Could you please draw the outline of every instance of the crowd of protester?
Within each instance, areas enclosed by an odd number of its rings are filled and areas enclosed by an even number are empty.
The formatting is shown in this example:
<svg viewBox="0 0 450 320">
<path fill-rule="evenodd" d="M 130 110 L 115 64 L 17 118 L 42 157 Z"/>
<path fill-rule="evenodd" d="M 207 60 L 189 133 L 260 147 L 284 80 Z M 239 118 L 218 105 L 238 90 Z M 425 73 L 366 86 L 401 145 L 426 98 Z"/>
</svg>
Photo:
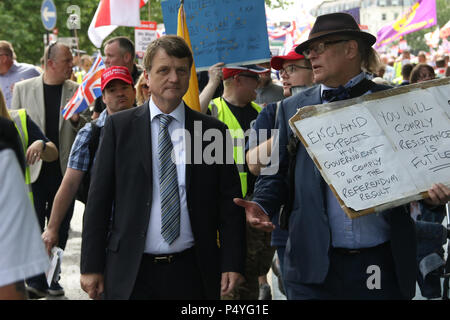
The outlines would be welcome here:
<svg viewBox="0 0 450 320">
<path fill-rule="evenodd" d="M 329 102 L 450 76 L 449 53 L 433 54 L 404 50 L 397 56 L 376 53 L 372 48 L 376 37 L 361 30 L 350 15 L 337 13 L 318 17 L 307 41 L 293 47 L 291 51 L 255 65 L 226 66 L 219 61 L 206 72 L 198 74 L 200 91 L 200 112 L 192 112 L 181 100 L 188 87 L 192 54 L 182 39 L 174 36 L 164 36 L 150 44 L 141 65 L 137 63 L 133 41 L 125 37 L 110 38 L 104 45 L 106 69 L 101 78 L 102 95 L 87 109 L 64 120 L 60 110 L 72 97 L 95 59 L 56 41 L 44 49 L 42 69 L 18 62 L 11 41 L 0 40 L 0 173 L 0 216 L 3 220 L 0 237 L 9 236 L 0 245 L 4 263 L 0 263 L 0 299 L 57 296 L 65 294 L 59 278 L 47 282 L 45 274 L 53 247 L 65 248 L 75 200 L 85 202 L 81 256 L 81 287 L 94 299 L 190 299 L 271 300 L 273 295 L 266 276 L 271 268 L 278 278 L 277 288 L 289 299 L 412 299 L 417 281 L 424 297 L 431 299 L 441 297 L 440 278 L 442 267 L 419 274 L 419 264 L 431 253 L 441 256 L 450 231 L 442 225 L 450 195 L 449 187 L 439 183 L 430 188 L 426 199 L 353 220 L 346 216 L 305 150 L 291 132 L 288 123 L 299 107 Z M 242 148 L 232 147 L 233 164 L 214 164 L 194 166 L 182 161 L 174 166 L 165 153 L 173 149 L 178 160 L 188 156 L 187 147 L 169 135 L 179 128 L 196 134 L 194 120 L 203 123 L 202 133 L 212 128 L 224 133 L 227 127 L 233 141 L 239 141 Z M 271 154 L 276 139 L 269 135 L 266 141 L 243 134 L 249 130 L 279 130 L 280 170 L 273 174 L 261 175 L 267 165 L 260 161 L 261 150 Z M 382 290 L 369 290 L 366 286 L 368 265 L 382 265 Z M 42 241 L 36 239 L 39 227 Z"/>
</svg>

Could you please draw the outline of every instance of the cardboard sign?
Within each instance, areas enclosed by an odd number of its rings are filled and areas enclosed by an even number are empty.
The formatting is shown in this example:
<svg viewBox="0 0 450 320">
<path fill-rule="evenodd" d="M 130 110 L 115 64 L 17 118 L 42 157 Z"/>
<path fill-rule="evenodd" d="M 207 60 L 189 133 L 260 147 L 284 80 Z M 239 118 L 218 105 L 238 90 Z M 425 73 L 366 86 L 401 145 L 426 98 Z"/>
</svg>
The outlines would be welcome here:
<svg viewBox="0 0 450 320">
<path fill-rule="evenodd" d="M 136 54 L 139 59 L 143 59 L 146 50 L 148 45 L 157 38 L 157 23 L 150 21 L 141 21 L 141 26 L 135 28 L 135 38 Z"/>
<path fill-rule="evenodd" d="M 349 217 L 353 218 L 366 214 L 380 211 L 426 197 L 428 189 L 435 183 L 441 182 L 450 187 L 450 77 L 383 91 L 349 100 L 301 108 L 290 120 L 290 126 L 302 142 L 324 178 L 338 199 L 342 207 Z"/>
<path fill-rule="evenodd" d="M 186 17 L 186 22 L 189 32 L 197 72 L 205 70 L 219 61 L 229 65 L 239 65 L 259 63 L 270 60 L 270 53 L 267 30 L 264 0 L 209 0 L 205 1 L 191 0 L 184 0 L 184 6 Z M 177 18 L 180 0 L 163 0 L 161 3 L 166 34 L 177 34 Z"/>
</svg>

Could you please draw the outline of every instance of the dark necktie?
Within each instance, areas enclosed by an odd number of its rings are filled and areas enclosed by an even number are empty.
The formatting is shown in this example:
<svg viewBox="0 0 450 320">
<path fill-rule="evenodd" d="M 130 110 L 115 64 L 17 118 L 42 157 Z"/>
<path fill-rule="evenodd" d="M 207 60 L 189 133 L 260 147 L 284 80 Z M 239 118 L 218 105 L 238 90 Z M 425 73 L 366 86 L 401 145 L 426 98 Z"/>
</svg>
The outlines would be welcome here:
<svg viewBox="0 0 450 320">
<path fill-rule="evenodd" d="M 160 173 L 159 178 L 161 201 L 161 235 L 167 243 L 172 244 L 179 235 L 180 231 L 180 204 L 178 188 L 178 184 L 176 166 L 171 157 L 173 146 L 168 130 L 168 126 L 173 117 L 163 114 L 159 114 L 160 126 L 158 137 L 158 146 Z"/>
<path fill-rule="evenodd" d="M 337 87 L 339 88 L 327 90 L 323 90 L 322 95 L 322 100 L 325 101 L 331 102 L 335 101 L 344 100 L 350 98 L 350 88 L 348 89 L 341 86 Z"/>
</svg>

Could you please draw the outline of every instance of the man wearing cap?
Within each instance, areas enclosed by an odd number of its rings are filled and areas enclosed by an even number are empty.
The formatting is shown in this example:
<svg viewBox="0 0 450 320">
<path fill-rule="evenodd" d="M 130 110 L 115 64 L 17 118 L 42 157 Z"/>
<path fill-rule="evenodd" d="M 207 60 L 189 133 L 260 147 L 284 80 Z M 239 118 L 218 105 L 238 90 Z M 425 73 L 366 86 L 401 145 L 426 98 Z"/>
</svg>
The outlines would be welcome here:
<svg viewBox="0 0 450 320">
<path fill-rule="evenodd" d="M 218 119 L 227 125 L 234 142 L 233 156 L 239 171 L 241 185 L 242 197 L 251 196 L 256 177 L 250 173 L 245 162 L 245 149 L 246 132 L 251 128 L 251 124 L 256 118 L 261 110 L 261 107 L 253 101 L 256 99 L 256 90 L 259 84 L 260 75 L 269 70 L 253 65 L 241 66 L 222 68 L 224 92 L 222 96 L 214 99 L 209 104 L 207 113 Z M 247 250 L 245 276 L 246 282 L 241 287 L 226 298 L 246 300 L 248 299 L 257 300 L 259 293 L 258 276 L 265 273 L 261 269 L 260 259 L 268 250 L 273 257 L 273 249 L 264 245 L 264 240 L 268 237 L 263 232 L 247 227 Z"/>
<path fill-rule="evenodd" d="M 219 299 L 221 294 L 228 294 L 242 278 L 245 258 L 245 221 L 244 210 L 234 204 L 232 199 L 240 193 L 238 172 L 227 146 L 231 140 L 227 137 L 226 126 L 219 121 L 189 108 L 182 100 L 188 88 L 193 57 L 188 45 L 180 36 L 168 35 L 157 39 L 148 46 L 144 57 L 145 79 L 152 93 L 150 100 L 140 107 L 113 114 L 106 120 L 103 137 L 96 156 L 84 218 L 81 254 L 81 286 L 92 298 L 146 300 L 174 299 L 178 300 Z M 213 131 L 222 136 L 224 143 L 218 151 L 226 158 L 211 160 L 202 156 L 208 152 L 209 141 L 203 141 L 203 136 Z M 217 243 L 217 231 L 221 237 Z"/>
<path fill-rule="evenodd" d="M 246 161 L 250 172 L 256 176 L 260 174 L 261 170 L 268 163 L 262 163 L 259 158 L 259 154 L 265 155 L 266 158 L 271 156 L 273 138 L 271 137 L 272 129 L 275 129 L 278 108 L 282 106 L 285 101 L 278 101 L 280 102 L 268 104 L 259 114 L 253 126 L 256 134 L 251 134 L 248 142 L 246 146 Z M 273 69 L 278 70 L 283 82 L 283 91 L 285 98 L 297 94 L 311 86 L 313 83 L 313 74 L 310 62 L 302 55 L 295 52 L 295 45 L 285 56 L 275 56 L 271 58 L 270 65 Z M 288 235 L 287 231 L 280 229 L 278 223 L 279 215 L 275 214 L 271 219 L 277 228 L 271 233 L 271 245 L 276 247 L 280 271 L 284 265 L 284 254 L 286 242 Z M 267 291 L 268 285 L 260 285 L 260 297 L 264 291 Z M 280 290 L 283 292 L 283 287 L 281 278 L 282 272 L 278 274 Z M 268 140 L 260 140 L 263 137 Z"/>
<path fill-rule="evenodd" d="M 92 167 L 96 151 L 92 145 L 98 146 L 101 133 L 107 117 L 117 112 L 133 107 L 135 100 L 136 91 L 133 85 L 133 80 L 127 68 L 119 66 L 113 66 L 104 71 L 101 78 L 101 82 L 102 98 L 107 108 L 100 114 L 99 118 L 85 125 L 78 133 L 72 146 L 68 163 L 68 166 L 61 184 L 55 196 L 49 222 L 45 231 L 41 236 L 49 253 L 58 242 L 58 234 L 60 226 L 65 216 L 67 209 L 72 202 L 84 178 L 85 174 L 91 174 L 90 170 Z M 96 201 L 95 194 L 92 201 Z"/>
<path fill-rule="evenodd" d="M 365 77 L 364 71 L 373 72 L 376 67 L 376 54 L 371 47 L 377 39 L 372 35 L 361 31 L 352 16 L 344 13 L 334 13 L 318 17 L 306 42 L 299 45 L 295 50 L 311 60 L 315 82 L 320 84 L 284 101 L 278 115 L 280 154 L 280 168 L 277 174 L 261 176 L 256 185 L 252 202 L 239 199 L 234 200 L 246 208 L 247 221 L 256 228 L 271 231 L 274 227 L 269 218 L 279 210 L 283 195 L 290 194 L 284 209 L 289 215 L 289 236 L 286 247 L 284 274 L 285 286 L 288 299 L 411 299 L 415 293 L 416 270 L 415 265 L 416 249 L 415 228 L 406 206 L 403 206 L 351 220 L 346 215 L 303 146 L 292 140 L 294 136 L 287 122 L 296 112 L 299 107 L 346 99 L 388 88 L 374 84 Z M 442 185 L 435 185 L 429 192 L 431 205 L 444 203 L 450 199 L 450 190 Z M 287 148 L 288 142 L 293 156 L 289 158 Z M 374 287 L 374 272 L 379 282 Z M 292 182 L 289 189 L 286 180 Z"/>
</svg>

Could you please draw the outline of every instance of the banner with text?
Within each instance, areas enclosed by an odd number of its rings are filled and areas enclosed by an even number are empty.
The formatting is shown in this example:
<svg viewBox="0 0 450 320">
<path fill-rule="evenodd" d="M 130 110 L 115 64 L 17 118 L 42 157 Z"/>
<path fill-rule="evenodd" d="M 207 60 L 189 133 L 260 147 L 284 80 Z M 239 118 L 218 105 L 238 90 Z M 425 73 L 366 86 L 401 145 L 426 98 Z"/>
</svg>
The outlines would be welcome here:
<svg viewBox="0 0 450 320">
<path fill-rule="evenodd" d="M 184 0 L 185 13 L 197 71 L 207 70 L 209 66 L 221 61 L 229 65 L 251 64 L 270 60 L 270 52 L 268 38 L 264 0 Z M 177 34 L 177 16 L 180 0 L 163 0 L 161 2 L 166 34 Z"/>
<path fill-rule="evenodd" d="M 353 218 L 361 215 L 375 212 L 423 198 L 432 184 L 440 182 L 450 187 L 450 78 L 446 78 L 389 90 L 350 100 L 323 105 L 312 106 L 299 109 L 298 113 L 290 120 L 290 125 L 297 134 L 320 170 L 322 175 L 339 200 L 346 213 Z"/>
<path fill-rule="evenodd" d="M 435 0 L 419 0 L 410 8 L 406 14 L 401 17 L 392 24 L 387 25 L 381 28 L 377 33 L 377 42 L 375 46 L 377 49 L 394 41 L 399 39 L 403 35 L 422 29 L 436 25 L 437 21 L 436 10 L 436 4 Z"/>
<path fill-rule="evenodd" d="M 135 28 L 135 48 L 136 54 L 139 59 L 143 59 L 146 50 L 148 45 L 157 38 L 157 23 L 152 21 L 141 21 L 141 26 Z"/>
</svg>

